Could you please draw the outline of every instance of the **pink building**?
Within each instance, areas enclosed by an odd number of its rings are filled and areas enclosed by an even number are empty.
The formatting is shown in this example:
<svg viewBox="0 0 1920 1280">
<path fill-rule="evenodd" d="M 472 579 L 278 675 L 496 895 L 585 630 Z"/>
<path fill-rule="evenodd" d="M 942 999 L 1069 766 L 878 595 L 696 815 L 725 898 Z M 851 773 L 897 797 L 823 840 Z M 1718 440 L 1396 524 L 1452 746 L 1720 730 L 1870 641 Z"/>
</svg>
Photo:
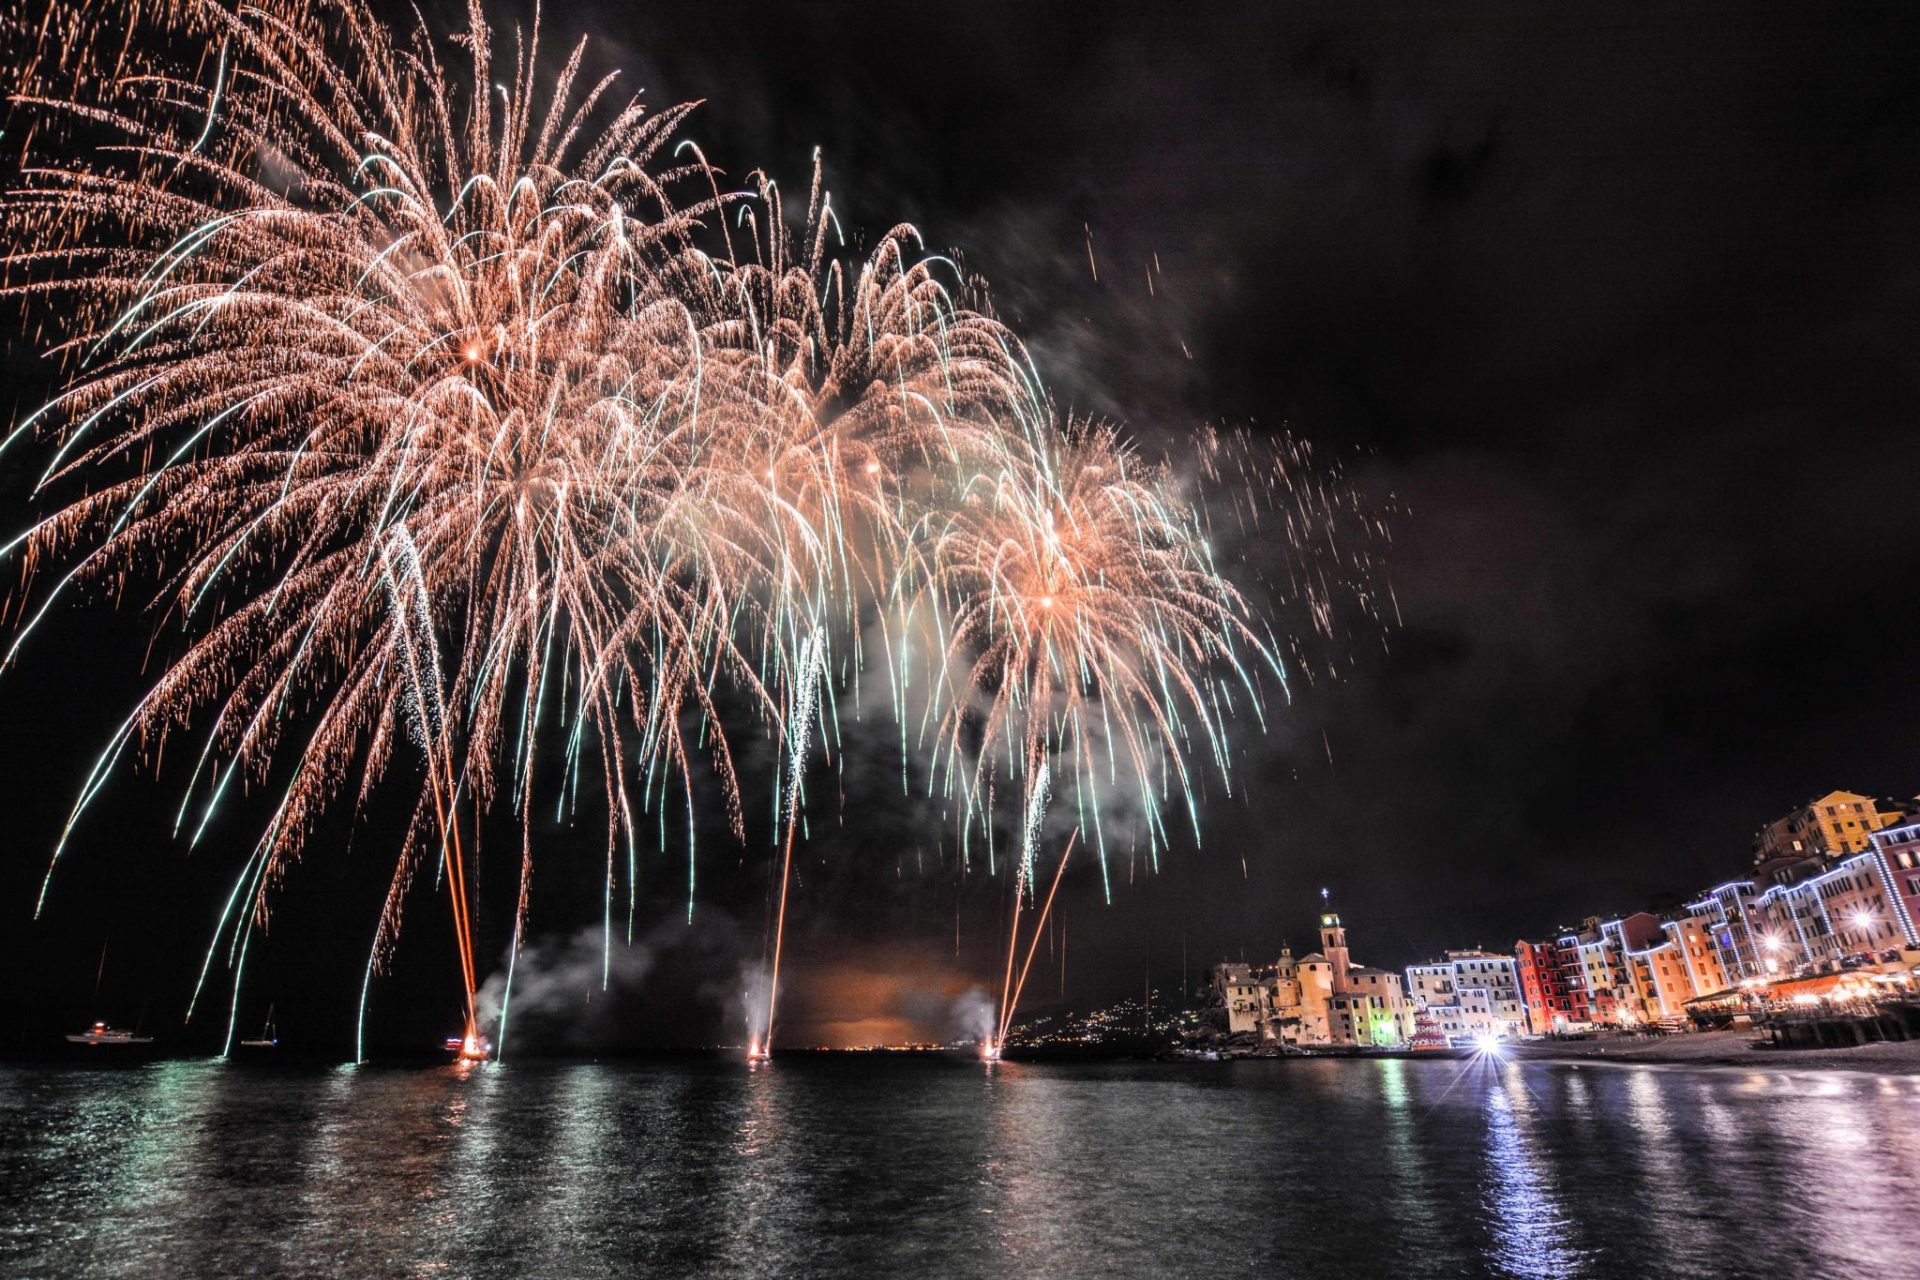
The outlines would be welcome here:
<svg viewBox="0 0 1920 1280">
<path fill-rule="evenodd" d="M 1912 817 L 1873 833 L 1872 841 L 1880 872 L 1889 889 L 1889 905 L 1901 928 L 1908 946 L 1920 946 L 1920 883 L 1920 817 Z"/>
</svg>

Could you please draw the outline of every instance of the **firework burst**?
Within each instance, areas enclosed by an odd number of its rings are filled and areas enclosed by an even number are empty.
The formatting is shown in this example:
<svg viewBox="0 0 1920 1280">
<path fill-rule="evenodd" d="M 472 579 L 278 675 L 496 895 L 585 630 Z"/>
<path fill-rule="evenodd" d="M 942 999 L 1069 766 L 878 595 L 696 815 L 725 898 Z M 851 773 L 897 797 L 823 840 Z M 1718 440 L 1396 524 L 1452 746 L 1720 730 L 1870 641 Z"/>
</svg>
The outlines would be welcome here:
<svg viewBox="0 0 1920 1280">
<path fill-rule="evenodd" d="M 722 709 L 743 705 L 773 730 L 782 758 L 773 789 L 780 871 L 770 942 L 776 976 L 807 763 L 873 630 L 886 655 L 903 752 L 925 751 L 966 829 L 991 831 L 996 777 L 1022 796 L 1015 897 L 1029 896 L 1050 796 L 1067 793 L 1105 872 L 1102 791 L 1120 786 L 1141 799 L 1156 848 L 1168 796 L 1193 804 L 1198 768 L 1230 778 L 1229 722 L 1259 713 L 1265 682 L 1282 671 L 1263 621 L 1212 563 L 1207 512 L 1106 426 L 1059 424 L 1021 345 L 907 226 L 849 257 L 817 166 L 798 234 L 764 174 L 735 190 L 677 130 L 689 107 L 655 113 L 582 76 L 584 44 L 541 84 L 537 23 L 502 73 L 479 6 L 449 59 L 423 26 L 395 35 L 359 0 L 171 0 L 159 6 L 61 1 L 9 21 L 19 174 L 4 197 L 4 291 L 50 328 L 63 389 L 8 439 L 44 442 L 43 516 L 6 548 L 29 572 L 8 664 L 71 586 L 147 592 L 164 662 L 83 786 L 61 843 L 125 758 L 154 766 L 176 738 L 192 758 L 175 826 L 196 842 L 239 786 L 266 787 L 275 800 L 222 912 L 201 984 L 224 949 L 237 1000 L 247 943 L 323 812 L 365 805 L 384 781 L 415 790 L 366 967 L 368 984 L 392 955 L 410 885 L 424 866 L 446 884 L 467 1006 L 465 1042 L 476 1043 L 474 863 L 483 816 L 505 801 L 520 820 L 519 889 L 510 958 L 523 942 L 533 870 L 536 780 L 574 807 L 585 775 L 604 824 L 605 933 L 624 885 L 631 935 L 643 814 L 685 799 L 688 911 L 694 902 L 694 767 L 707 758 L 736 837 L 745 838 L 742 792 Z M 1272 475 L 1218 457 L 1210 473 L 1256 496 Z M 565 726 L 559 759 L 535 752 L 543 724 Z M 758 1044 L 770 1044 L 776 979 Z"/>
</svg>

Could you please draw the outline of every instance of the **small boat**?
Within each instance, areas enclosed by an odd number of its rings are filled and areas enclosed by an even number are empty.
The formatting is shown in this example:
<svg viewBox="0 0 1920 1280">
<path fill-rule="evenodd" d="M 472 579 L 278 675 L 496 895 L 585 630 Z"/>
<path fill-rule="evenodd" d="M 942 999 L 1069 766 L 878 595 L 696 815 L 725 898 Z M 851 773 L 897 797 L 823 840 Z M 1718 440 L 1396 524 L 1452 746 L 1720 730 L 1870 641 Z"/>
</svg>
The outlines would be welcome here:
<svg viewBox="0 0 1920 1280">
<path fill-rule="evenodd" d="M 77 1034 L 69 1034 L 65 1038 L 69 1043 L 92 1046 L 133 1046 L 150 1045 L 153 1038 L 139 1036 L 131 1031 L 109 1027 L 103 1022 L 95 1022 L 87 1031 Z"/>
<path fill-rule="evenodd" d="M 239 1047 L 248 1050 L 264 1050 L 277 1048 L 277 1034 L 275 1029 L 272 1004 L 270 1006 L 266 1021 L 259 1037 L 239 1040 Z"/>
<path fill-rule="evenodd" d="M 467 1036 L 452 1036 L 447 1038 L 443 1047 L 461 1061 L 483 1061 L 491 1056 L 492 1046 L 486 1037 L 475 1033 Z"/>
</svg>

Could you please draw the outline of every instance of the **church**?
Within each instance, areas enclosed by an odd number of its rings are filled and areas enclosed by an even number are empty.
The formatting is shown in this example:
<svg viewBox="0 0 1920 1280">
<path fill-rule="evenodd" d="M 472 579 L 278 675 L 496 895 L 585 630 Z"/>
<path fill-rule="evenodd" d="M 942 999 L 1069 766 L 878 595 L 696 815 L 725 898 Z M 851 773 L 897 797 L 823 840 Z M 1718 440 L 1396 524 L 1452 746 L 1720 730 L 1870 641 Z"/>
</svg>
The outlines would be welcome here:
<svg viewBox="0 0 1920 1280">
<path fill-rule="evenodd" d="M 1262 1041 L 1303 1048 L 1397 1047 L 1409 1044 L 1414 1033 L 1414 1009 L 1398 973 L 1355 963 L 1351 958 L 1341 917 L 1323 902 L 1319 932 L 1320 950 L 1297 958 L 1285 946 L 1272 969 L 1258 976 L 1242 965 L 1222 965 L 1215 975 L 1230 1014 L 1232 1031 L 1256 1030 Z"/>
</svg>

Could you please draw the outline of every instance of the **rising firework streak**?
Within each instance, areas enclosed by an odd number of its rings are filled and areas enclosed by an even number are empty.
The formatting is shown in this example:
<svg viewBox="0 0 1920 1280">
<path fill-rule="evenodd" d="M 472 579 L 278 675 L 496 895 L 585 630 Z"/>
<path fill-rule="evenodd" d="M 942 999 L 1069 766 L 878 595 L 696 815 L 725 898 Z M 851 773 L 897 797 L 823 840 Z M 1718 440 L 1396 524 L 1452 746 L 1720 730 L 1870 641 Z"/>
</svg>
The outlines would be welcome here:
<svg viewBox="0 0 1920 1280">
<path fill-rule="evenodd" d="M 1051 801 L 1065 797 L 1106 875 L 1105 791 L 1135 796 L 1157 849 L 1170 800 L 1193 819 L 1197 769 L 1230 778 L 1229 724 L 1255 722 L 1284 668 L 1268 622 L 1214 566 L 1214 510 L 1106 426 L 1063 422 L 1015 336 L 970 299 L 970 284 L 903 225 L 850 257 L 817 170 L 797 237 L 770 178 L 731 187 L 677 131 L 690 108 L 652 112 L 581 76 L 585 44 L 541 80 L 538 27 L 504 68 L 478 4 L 457 42 L 384 26 L 361 0 L 173 0 L 157 5 L 57 1 L 6 17 L 20 173 L 4 197 L 5 291 L 47 330 L 64 375 L 58 395 L 14 429 L 5 448 L 43 448 L 39 519 L 5 546 L 29 573 L 9 666 L 64 594 L 83 585 L 144 591 L 158 620 L 159 676 L 105 743 L 53 854 L 42 906 L 69 836 L 114 769 L 188 745 L 175 834 L 197 844 L 241 789 L 267 787 L 273 801 L 221 911 L 194 1003 L 221 959 L 238 1002 L 247 946 L 322 814 L 344 804 L 360 814 L 383 783 L 409 791 L 412 809 L 374 925 L 365 991 L 391 958 L 416 873 L 445 885 L 466 1004 L 462 1046 L 482 1043 L 474 1003 L 480 922 L 473 880 L 484 816 L 504 804 L 521 825 L 511 963 L 525 935 L 541 793 L 572 815 L 584 790 L 603 828 L 603 935 L 631 934 L 643 845 L 682 815 L 688 912 L 697 896 L 693 776 L 704 755 L 737 839 L 746 832 L 728 715 L 769 725 L 783 757 L 772 786 L 786 822 L 771 970 L 777 975 L 790 859 L 808 762 L 873 636 L 886 659 L 901 752 L 925 759 L 963 832 L 991 834 L 997 781 L 1022 798 L 1013 891 L 1030 897 Z M 1315 535 L 1272 466 L 1209 436 L 1202 465 L 1236 522 L 1281 510 L 1296 548 Z M 548 725 L 564 728 L 555 759 L 535 748 Z"/>
</svg>

